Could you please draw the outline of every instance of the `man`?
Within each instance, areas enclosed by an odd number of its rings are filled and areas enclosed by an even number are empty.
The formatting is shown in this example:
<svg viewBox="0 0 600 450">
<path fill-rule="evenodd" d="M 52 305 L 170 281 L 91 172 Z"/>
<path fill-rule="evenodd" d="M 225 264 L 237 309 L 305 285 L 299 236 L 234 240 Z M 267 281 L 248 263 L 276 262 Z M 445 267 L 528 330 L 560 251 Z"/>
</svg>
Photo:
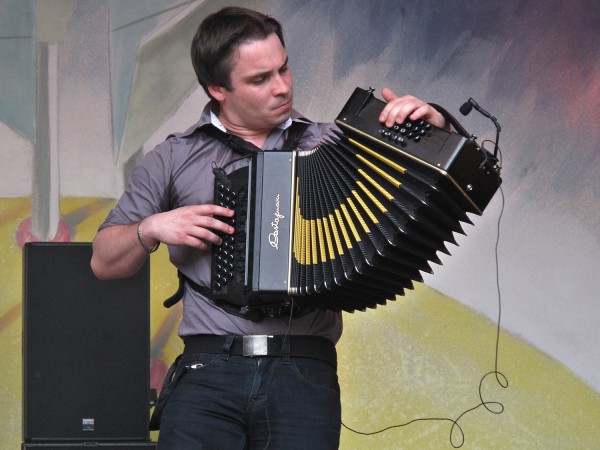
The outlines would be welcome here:
<svg viewBox="0 0 600 450">
<path fill-rule="evenodd" d="M 222 237 L 235 231 L 227 222 L 234 211 L 213 204 L 213 167 L 227 167 L 228 173 L 248 162 L 206 129 L 211 126 L 238 137 L 263 150 L 281 149 L 292 127 L 292 120 L 301 117 L 292 109 L 293 81 L 280 24 L 274 19 L 254 11 L 232 7 L 208 16 L 200 25 L 192 44 L 192 61 L 200 83 L 211 99 L 197 124 L 183 133 L 173 135 L 147 155 L 133 173 L 128 188 L 101 227 L 94 241 L 92 268 L 101 279 L 124 277 L 134 274 L 160 242 L 168 245 L 171 260 L 186 280 L 183 298 L 184 311 L 179 333 L 186 345 L 170 384 L 160 395 L 169 392 L 160 423 L 159 449 L 334 449 L 338 447 L 341 421 L 340 395 L 336 369 L 335 345 L 343 331 L 340 313 L 315 309 L 292 316 L 251 318 L 235 313 L 210 299 L 203 287 L 210 286 L 211 246 L 221 244 Z M 388 103 L 379 117 L 388 126 L 405 120 L 422 118 L 440 127 L 448 127 L 443 117 L 428 104 L 412 96 L 397 97 L 390 89 L 383 89 L 382 94 Z M 296 148 L 307 149 L 315 147 L 331 128 L 330 124 L 311 123 L 303 132 Z M 243 336 L 250 336 L 247 342 L 267 342 L 267 355 L 243 352 Z"/>
</svg>

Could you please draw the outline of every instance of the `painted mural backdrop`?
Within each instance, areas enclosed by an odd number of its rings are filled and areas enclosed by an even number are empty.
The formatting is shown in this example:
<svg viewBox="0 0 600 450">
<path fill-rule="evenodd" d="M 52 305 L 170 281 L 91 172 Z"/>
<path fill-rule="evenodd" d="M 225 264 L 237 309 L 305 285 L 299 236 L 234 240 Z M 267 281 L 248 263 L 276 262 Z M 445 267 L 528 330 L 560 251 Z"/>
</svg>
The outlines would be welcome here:
<svg viewBox="0 0 600 450">
<path fill-rule="evenodd" d="M 22 298 L 21 247 L 27 240 L 89 241 L 124 187 L 128 175 L 139 158 L 169 134 L 193 124 L 207 99 L 196 84 L 188 55 L 189 42 L 200 19 L 227 3 L 254 7 L 281 19 L 295 79 L 296 108 L 315 120 L 332 121 L 355 87 L 392 87 L 398 94 L 409 93 L 445 106 L 481 141 L 494 138 L 495 130 L 490 120 L 474 112 L 463 118 L 457 110 L 470 96 L 499 119 L 504 184 L 481 218 L 475 216 L 450 251 L 417 288 L 382 309 L 345 315 L 345 333 L 339 345 L 343 411 L 342 449 L 539 448 L 595 448 L 600 439 L 600 361 L 597 293 L 600 289 L 597 265 L 600 254 L 600 151 L 596 150 L 600 135 L 600 6 L 594 0 L 558 1 L 383 0 L 369 3 L 358 0 L 303 1 L 65 0 L 0 0 L 0 278 L 3 288 L 0 300 L 0 392 L 4 401 L 0 413 L 2 448 L 17 448 L 21 441 L 21 302 Z M 176 332 L 181 310 L 164 310 L 161 301 L 175 290 L 176 278 L 163 247 L 152 258 L 151 385 L 158 387 L 166 367 L 182 348 Z"/>
</svg>

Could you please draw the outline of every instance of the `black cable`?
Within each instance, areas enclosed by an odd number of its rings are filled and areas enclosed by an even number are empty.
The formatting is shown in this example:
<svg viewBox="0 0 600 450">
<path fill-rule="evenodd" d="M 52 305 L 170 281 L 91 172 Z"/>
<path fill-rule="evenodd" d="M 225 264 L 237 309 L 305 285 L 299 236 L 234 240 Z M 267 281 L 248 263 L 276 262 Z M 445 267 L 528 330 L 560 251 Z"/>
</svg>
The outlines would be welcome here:
<svg viewBox="0 0 600 450">
<path fill-rule="evenodd" d="M 505 200 L 504 193 L 500 185 L 501 203 L 501 208 L 497 224 L 497 233 L 495 247 L 496 283 L 498 303 L 498 313 L 496 327 L 496 335 L 494 365 L 494 370 L 487 373 L 480 379 L 478 391 L 480 400 L 479 404 L 462 412 L 456 419 L 430 417 L 432 418 L 417 418 L 401 424 L 393 425 L 371 432 L 365 432 L 356 430 L 348 426 L 342 422 L 342 426 L 353 433 L 368 436 L 382 433 L 391 429 L 404 427 L 417 422 L 430 421 L 446 421 L 452 423 L 449 436 L 449 441 L 453 448 L 458 448 L 462 447 L 465 441 L 465 436 L 463 431 L 459 424 L 461 418 L 471 412 L 483 406 L 485 409 L 494 414 L 501 414 L 504 410 L 504 406 L 501 402 L 484 400 L 482 391 L 483 383 L 487 377 L 494 375 L 498 384 L 503 388 L 508 388 L 508 379 L 503 373 L 499 371 L 499 356 L 502 307 L 502 303 L 499 272 L 499 257 L 498 259 L 500 236 L 500 227 L 505 205 Z M 455 443 L 455 432 L 459 432 L 458 443 Z M 502 157 L 500 151 L 500 168 L 502 164 Z"/>
</svg>

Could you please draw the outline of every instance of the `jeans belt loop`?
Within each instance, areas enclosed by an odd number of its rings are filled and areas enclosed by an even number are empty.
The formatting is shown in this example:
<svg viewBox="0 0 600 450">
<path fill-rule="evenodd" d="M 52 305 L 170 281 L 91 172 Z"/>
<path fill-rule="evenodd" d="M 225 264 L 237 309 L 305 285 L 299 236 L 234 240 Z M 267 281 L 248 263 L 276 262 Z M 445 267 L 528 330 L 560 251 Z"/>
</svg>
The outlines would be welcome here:
<svg viewBox="0 0 600 450">
<path fill-rule="evenodd" d="M 232 347 L 235 338 L 236 337 L 232 335 L 228 335 L 223 346 L 222 351 L 220 357 L 225 360 L 229 360 L 231 349 L 231 345 Z"/>
</svg>

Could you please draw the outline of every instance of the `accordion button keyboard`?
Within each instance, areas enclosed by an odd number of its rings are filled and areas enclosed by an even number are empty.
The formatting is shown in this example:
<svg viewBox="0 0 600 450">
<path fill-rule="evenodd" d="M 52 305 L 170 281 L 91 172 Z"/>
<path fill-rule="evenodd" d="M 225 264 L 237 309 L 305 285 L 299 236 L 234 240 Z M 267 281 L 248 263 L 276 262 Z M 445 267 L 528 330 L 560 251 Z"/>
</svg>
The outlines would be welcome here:
<svg viewBox="0 0 600 450">
<path fill-rule="evenodd" d="M 215 204 L 234 210 L 234 217 L 220 219 L 235 229 L 234 234 L 230 235 L 219 233 L 223 243 L 218 246 L 213 246 L 212 283 L 213 292 L 222 292 L 227 291 L 233 283 L 244 276 L 245 256 L 239 249 L 239 242 L 245 242 L 245 232 L 246 212 L 245 203 L 247 199 L 247 182 L 245 176 L 239 179 L 226 176 L 215 182 Z"/>
<path fill-rule="evenodd" d="M 416 143 L 420 142 L 422 138 L 426 136 L 428 131 L 431 130 L 431 124 L 421 119 L 416 121 L 407 120 L 402 124 L 397 124 L 390 127 L 384 127 L 379 130 L 379 134 L 384 138 L 392 142 L 397 145 L 406 146 L 408 139 Z"/>
</svg>

